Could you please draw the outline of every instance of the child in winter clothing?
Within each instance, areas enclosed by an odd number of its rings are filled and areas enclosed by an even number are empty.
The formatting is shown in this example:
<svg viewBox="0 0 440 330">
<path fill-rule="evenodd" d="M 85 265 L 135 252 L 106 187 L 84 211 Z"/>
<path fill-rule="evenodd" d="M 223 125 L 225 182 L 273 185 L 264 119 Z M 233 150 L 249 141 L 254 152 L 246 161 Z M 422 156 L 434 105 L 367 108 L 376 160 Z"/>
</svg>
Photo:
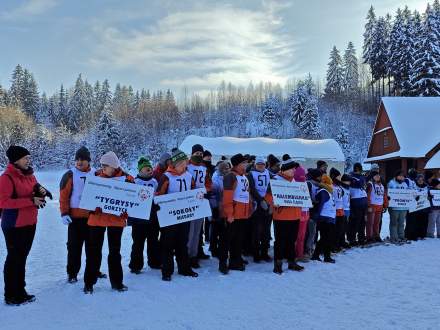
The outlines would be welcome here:
<svg viewBox="0 0 440 330">
<path fill-rule="evenodd" d="M 317 230 L 319 231 L 320 237 L 311 260 L 321 261 L 320 256 L 322 253 L 324 256 L 324 262 L 331 263 L 335 263 L 335 260 L 331 258 L 332 241 L 336 215 L 336 208 L 332 193 L 333 192 L 331 179 L 323 175 L 322 180 L 325 188 L 321 188 L 317 191 L 315 199 L 318 204 L 316 208 L 317 222 Z"/>
<path fill-rule="evenodd" d="M 88 220 L 90 245 L 88 251 L 86 251 L 86 266 L 84 280 L 85 284 L 84 293 L 89 294 L 93 293 L 93 287 L 97 281 L 102 255 L 102 248 L 106 229 L 107 231 L 107 236 L 109 248 L 108 263 L 110 283 L 113 289 L 122 292 L 128 289 L 123 283 L 123 272 L 121 262 L 121 256 L 120 252 L 122 235 L 128 216 L 126 211 L 119 216 L 104 213 L 99 207 L 94 212 L 90 213 Z M 102 156 L 100 160 L 102 168 L 95 173 L 96 176 L 106 179 L 134 183 L 134 178 L 122 170 L 120 166 L 120 161 L 114 152 L 110 151 Z"/>
<path fill-rule="evenodd" d="M 211 228 L 210 237 L 210 246 L 211 256 L 219 258 L 220 248 L 220 242 L 222 238 L 225 234 L 225 218 L 223 210 L 223 184 L 224 176 L 228 174 L 230 170 L 228 163 L 223 161 L 217 165 L 217 169 L 214 173 L 212 177 L 212 189 L 213 195 L 210 199 L 210 204 L 212 211 L 212 219 L 210 227 Z"/>
<path fill-rule="evenodd" d="M 402 207 L 389 207 L 390 221 L 389 227 L 390 231 L 390 240 L 394 243 L 405 240 L 404 229 L 406 221 L 406 216 L 408 212 L 408 208 Z M 405 179 L 403 171 L 400 170 L 396 172 L 394 177 L 388 184 L 388 189 L 410 189 Z"/>
<path fill-rule="evenodd" d="M 433 196 L 432 191 L 440 191 L 440 180 L 435 178 L 434 177 L 431 181 L 431 186 L 429 194 L 429 198 L 431 203 L 431 210 L 429 216 L 429 221 L 427 231 L 427 237 L 434 238 L 435 236 L 435 232 L 437 232 L 437 237 L 440 238 L 440 206 L 435 206 L 433 203 Z"/>
<path fill-rule="evenodd" d="M 241 154 L 237 154 L 231 157 L 232 169 L 228 174 L 224 176 L 223 183 L 224 190 L 223 193 L 223 208 L 226 221 L 226 235 L 221 241 L 221 246 L 219 258 L 219 271 L 224 274 L 228 273 L 227 259 L 229 255 L 229 270 L 245 271 L 245 262 L 242 256 L 242 246 L 246 221 L 250 216 L 252 203 L 249 192 L 249 182 L 245 174 L 247 163 L 245 157 Z"/>
<path fill-rule="evenodd" d="M 317 212 L 317 207 L 319 203 L 317 202 L 316 197 L 318 190 L 322 188 L 321 182 L 322 176 L 322 172 L 317 169 L 309 169 L 307 176 L 307 183 L 313 206 L 309 211 L 310 215 L 307 228 L 305 244 L 305 258 L 310 258 L 313 252 L 315 246 L 316 236 L 317 218 L 320 216 Z"/>
<path fill-rule="evenodd" d="M 162 280 L 167 281 L 171 281 L 171 277 L 174 271 L 174 263 L 173 256 L 176 255 L 176 258 L 179 274 L 185 276 L 197 277 L 199 275 L 191 269 L 189 260 L 187 247 L 190 223 L 188 222 L 181 223 L 161 228 L 161 237 L 160 241 L 161 245 L 162 269 Z M 195 188 L 195 184 L 191 175 L 187 170 L 187 164 L 188 158 L 185 153 L 177 149 L 173 153 L 171 157 L 171 163 L 159 182 L 157 191 L 157 195 L 161 195 L 168 194 L 190 190 Z"/>
<path fill-rule="evenodd" d="M 388 200 L 386 190 L 382 182 L 379 172 L 375 171 L 371 171 L 370 175 L 372 179 L 367 185 L 367 194 L 368 202 L 367 219 L 366 232 L 367 242 L 381 241 L 380 234 L 380 224 L 383 212 L 386 212 L 388 205 Z"/>
<path fill-rule="evenodd" d="M 336 168 L 331 168 L 330 173 L 330 177 L 333 183 L 332 189 L 333 188 L 332 196 L 335 203 L 336 211 L 336 217 L 334 231 L 334 235 L 332 249 L 334 252 L 338 252 L 342 249 L 345 242 L 345 220 L 344 205 L 343 201 L 344 191 L 341 185 L 341 174 Z"/>
<path fill-rule="evenodd" d="M 132 239 L 133 241 L 131 253 L 131 259 L 129 265 L 131 272 L 135 274 L 140 274 L 144 265 L 143 249 L 147 240 L 147 255 L 149 267 L 153 269 L 161 269 L 159 237 L 159 225 L 157 217 L 157 211 L 154 206 L 154 203 L 148 220 L 132 218 L 128 218 L 128 225 L 132 227 Z M 152 165 L 149 159 L 145 157 L 141 157 L 138 162 L 138 173 L 135 179 L 135 184 L 153 188 L 153 192 L 155 193 L 158 186 L 158 182 L 153 176 L 153 170 Z"/>
<path fill-rule="evenodd" d="M 273 206 L 273 216 L 275 240 L 274 247 L 274 268 L 273 272 L 277 274 L 282 274 L 282 262 L 285 257 L 288 261 L 288 269 L 295 271 L 301 271 L 305 268 L 296 263 L 296 251 L 295 247 L 301 215 L 301 208 L 295 207 L 274 205 L 273 199 L 271 202 Z M 287 158 L 281 164 L 281 169 L 279 174 L 274 177 L 274 180 L 289 182 L 294 182 L 294 178 L 295 168 L 299 166 L 293 159 Z"/>
<path fill-rule="evenodd" d="M 255 162 L 255 166 L 250 171 L 248 175 L 250 193 L 254 202 L 254 211 L 251 218 L 252 230 L 252 238 L 254 262 L 258 263 L 262 260 L 267 261 L 271 261 L 272 259 L 268 254 L 270 243 L 270 222 L 268 189 L 270 181 L 270 174 L 266 167 L 265 160 L 261 157 L 257 157 Z"/>
<path fill-rule="evenodd" d="M 197 144 L 192 147 L 192 153 L 190 161 L 187 167 L 187 171 L 191 174 L 195 184 L 195 188 L 206 188 L 207 194 L 209 195 L 212 188 L 212 184 L 210 175 L 206 166 L 203 162 L 203 156 L 204 148 L 199 144 Z M 199 249 L 199 242 L 201 238 L 201 231 L 203 226 L 204 218 L 190 221 L 190 224 L 188 242 L 188 253 L 190 260 L 191 268 L 200 268 L 198 257 Z"/>
<path fill-rule="evenodd" d="M 405 235 L 406 239 L 411 240 L 416 240 L 425 238 L 427 233 L 428 221 L 430 211 L 430 207 L 426 207 L 417 211 L 409 212 L 407 216 L 407 220 L 405 230 Z M 415 179 L 414 184 L 412 189 L 416 191 L 416 196 L 415 198 L 417 202 L 427 201 L 428 197 L 429 188 L 427 184 L 425 184 L 425 180 L 423 174 L 418 174 Z M 427 203 L 425 206 L 431 205 Z"/>
<path fill-rule="evenodd" d="M 295 247 L 297 260 L 304 260 L 304 251 L 305 241 L 308 223 L 310 217 L 309 208 L 301 208 L 301 216 L 299 225 L 298 234 Z M 301 166 L 300 166 L 295 169 L 294 178 L 295 182 L 306 182 L 306 173 L 305 169 Z"/>
<path fill-rule="evenodd" d="M 60 198 L 59 198 L 61 217 L 63 224 L 68 225 L 67 256 L 67 267 L 68 283 L 77 283 L 77 275 L 81 267 L 81 260 L 83 245 L 85 245 L 85 250 L 88 250 L 88 244 L 89 229 L 87 224 L 90 211 L 79 208 L 81 197 L 87 177 L 96 171 L 90 167 L 91 158 L 89 150 L 83 146 L 75 153 L 75 166 L 66 172 L 63 176 L 60 183 Z M 105 276 L 99 272 L 99 277 Z M 98 263 L 101 264 L 101 259 Z"/>
</svg>

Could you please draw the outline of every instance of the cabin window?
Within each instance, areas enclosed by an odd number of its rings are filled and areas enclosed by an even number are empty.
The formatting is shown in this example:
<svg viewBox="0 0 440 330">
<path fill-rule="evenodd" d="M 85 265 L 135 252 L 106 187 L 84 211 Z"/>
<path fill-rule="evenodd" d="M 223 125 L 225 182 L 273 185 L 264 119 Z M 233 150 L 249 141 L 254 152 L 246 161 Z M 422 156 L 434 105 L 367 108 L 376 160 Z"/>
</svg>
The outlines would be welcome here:
<svg viewBox="0 0 440 330">
<path fill-rule="evenodd" d="M 383 139 L 383 146 L 384 148 L 388 148 L 389 146 L 389 137 L 388 137 L 386 132 L 384 132 Z"/>
</svg>

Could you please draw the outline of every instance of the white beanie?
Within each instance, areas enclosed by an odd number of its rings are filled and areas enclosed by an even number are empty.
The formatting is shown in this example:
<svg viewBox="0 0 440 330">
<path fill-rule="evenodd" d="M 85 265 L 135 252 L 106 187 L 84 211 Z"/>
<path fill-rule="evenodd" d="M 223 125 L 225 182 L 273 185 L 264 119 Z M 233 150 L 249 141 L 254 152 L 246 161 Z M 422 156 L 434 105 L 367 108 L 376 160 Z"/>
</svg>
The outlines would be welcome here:
<svg viewBox="0 0 440 330">
<path fill-rule="evenodd" d="M 264 158 L 265 157 L 257 157 L 255 163 L 256 164 L 266 164 L 266 162 Z"/>
<path fill-rule="evenodd" d="M 100 164 L 102 165 L 106 165 L 116 169 L 120 168 L 120 162 L 118 158 L 114 152 L 112 151 L 110 151 L 106 153 L 100 158 Z"/>
</svg>

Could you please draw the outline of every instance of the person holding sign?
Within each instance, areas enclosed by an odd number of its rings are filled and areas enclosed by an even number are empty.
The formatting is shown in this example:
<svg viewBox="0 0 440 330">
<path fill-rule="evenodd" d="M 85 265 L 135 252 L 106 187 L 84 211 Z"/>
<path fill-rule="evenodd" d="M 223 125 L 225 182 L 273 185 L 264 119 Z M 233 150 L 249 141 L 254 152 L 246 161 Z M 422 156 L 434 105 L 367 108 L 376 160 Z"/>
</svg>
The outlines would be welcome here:
<svg viewBox="0 0 440 330">
<path fill-rule="evenodd" d="M 322 186 L 325 188 L 321 188 L 317 191 L 315 199 L 318 205 L 316 206 L 317 222 L 317 230 L 319 233 L 320 238 L 316 245 L 315 251 L 311 260 L 322 261 L 319 255 L 324 254 L 324 262 L 331 263 L 335 263 L 335 260 L 331 258 L 332 241 L 336 215 L 336 208 L 332 193 L 333 191 L 331 187 L 332 183 L 330 178 L 327 176 L 322 176 Z"/>
<path fill-rule="evenodd" d="M 440 238 L 440 180 L 435 178 L 431 179 L 431 187 L 429 191 L 429 197 L 431 204 L 431 210 L 429 215 L 429 219 L 427 231 L 427 237 L 433 238 L 435 237 L 435 233 L 437 230 L 437 237 Z"/>
<path fill-rule="evenodd" d="M 274 267 L 273 272 L 277 274 L 282 274 L 283 270 L 282 269 L 283 259 L 288 259 L 288 269 L 295 271 L 303 271 L 304 268 L 296 263 L 296 249 L 295 245 L 298 233 L 300 219 L 301 217 L 301 207 L 281 206 L 275 205 L 272 200 L 273 208 L 273 217 L 275 241 L 274 244 Z M 295 168 L 299 166 L 293 159 L 289 158 L 282 162 L 280 171 L 273 179 L 278 181 L 295 182 L 294 178 Z"/>
<path fill-rule="evenodd" d="M 249 182 L 246 176 L 247 159 L 241 154 L 237 154 L 231 157 L 232 169 L 224 178 L 223 205 L 223 209 L 226 220 L 226 235 L 222 237 L 220 242 L 219 265 L 219 270 L 224 274 L 228 274 L 228 269 L 241 271 L 245 271 L 245 262 L 242 256 L 242 251 L 243 237 L 246 223 L 245 220 L 249 218 L 251 213 L 251 201 L 249 191 Z M 229 267 L 226 263 L 229 255 Z"/>
<path fill-rule="evenodd" d="M 198 274 L 191 269 L 188 253 L 188 239 L 190 222 L 183 222 L 177 224 L 161 228 L 161 240 L 162 278 L 163 281 L 171 281 L 171 277 L 174 271 L 174 262 L 173 257 L 175 253 L 178 269 L 178 274 L 185 276 L 198 277 Z M 187 164 L 188 158 L 185 153 L 177 149 L 173 153 L 171 157 L 171 163 L 159 182 L 157 191 L 157 195 L 171 194 L 173 193 L 187 191 L 195 188 L 195 184 L 191 175 L 187 170 Z"/>
<path fill-rule="evenodd" d="M 67 256 L 67 267 L 68 283 L 77 283 L 77 275 L 81 267 L 81 260 L 83 244 L 87 252 L 89 243 L 88 245 L 89 228 L 87 224 L 90 211 L 79 208 L 81 198 L 84 188 L 87 176 L 94 172 L 90 165 L 91 158 L 89 150 L 83 146 L 76 151 L 75 158 L 75 166 L 64 174 L 60 183 L 60 200 L 59 198 L 61 217 L 63 224 L 68 225 Z M 101 261 L 99 259 L 98 278 L 104 278 L 107 276 L 99 272 Z"/>
<path fill-rule="evenodd" d="M 414 183 L 413 190 L 415 190 L 415 195 L 416 205 L 415 209 L 410 209 L 407 217 L 407 221 L 405 231 L 405 237 L 409 240 L 416 240 L 425 238 L 426 236 L 428 224 L 428 219 L 430 211 L 430 203 L 428 199 L 428 187 L 425 182 L 424 175 L 418 174 L 416 178 Z"/>
<path fill-rule="evenodd" d="M 268 191 L 270 180 L 270 174 L 266 167 L 264 158 L 258 157 L 255 162 L 255 166 L 250 171 L 248 175 L 250 193 L 254 201 L 255 209 L 251 217 L 253 254 L 254 262 L 258 263 L 262 260 L 267 261 L 272 261 L 272 259 L 269 255 L 268 252 L 270 245 L 270 226 L 269 203 L 270 197 Z"/>
<path fill-rule="evenodd" d="M 368 203 L 367 216 L 366 235 L 368 243 L 373 242 L 378 242 L 382 241 L 380 237 L 380 224 L 383 212 L 386 212 L 388 205 L 388 200 L 386 190 L 382 183 L 382 179 L 378 171 L 373 171 L 369 173 L 372 180 L 367 183 L 367 195 Z"/>
<path fill-rule="evenodd" d="M 406 216 L 408 212 L 408 207 L 393 207 L 389 206 L 390 220 L 389 228 L 390 234 L 390 238 L 391 242 L 396 243 L 400 241 L 405 241 L 405 236 L 404 231 L 406 220 Z M 388 189 L 410 189 L 405 179 L 403 171 L 399 170 L 395 174 L 394 178 L 388 183 Z"/>
<path fill-rule="evenodd" d="M 195 188 L 206 188 L 207 194 L 211 194 L 212 186 L 211 178 L 207 168 L 203 162 L 203 158 L 204 148 L 199 144 L 197 144 L 192 147 L 192 153 L 190 161 L 187 168 L 188 172 L 191 174 L 195 184 Z M 201 231 L 203 224 L 204 219 L 198 219 L 190 222 L 189 234 L 188 241 L 188 254 L 190 259 L 191 267 L 194 268 L 200 268 L 198 257 L 199 247 L 199 242 L 201 238 Z"/>
<path fill-rule="evenodd" d="M 143 249 L 147 240 L 147 250 L 148 266 L 153 269 L 161 269 L 159 235 L 159 225 L 157 217 L 157 212 L 152 210 L 148 220 L 134 218 L 128 217 L 127 225 L 132 226 L 132 239 L 133 241 L 129 266 L 132 273 L 136 274 L 140 274 L 144 265 Z M 153 177 L 153 169 L 150 160 L 145 157 L 140 157 L 138 164 L 138 170 L 139 172 L 134 180 L 136 184 L 153 188 L 154 192 L 155 192 L 158 186 L 157 180 Z"/>
<path fill-rule="evenodd" d="M 93 294 L 93 286 L 96 285 L 101 258 L 102 260 L 102 249 L 105 233 L 107 229 L 108 248 L 109 252 L 108 259 L 109 278 L 113 289 L 120 292 L 126 291 L 127 287 L 123 283 L 123 274 L 120 251 L 121 247 L 121 238 L 128 216 L 126 212 L 121 213 L 119 216 L 105 213 L 100 208 L 96 208 L 96 210 L 89 215 L 88 223 L 89 227 L 89 248 L 86 252 L 86 266 L 84 280 L 85 284 L 84 289 L 84 293 L 89 294 Z M 122 170 L 120 162 L 118 158 L 114 152 L 110 151 L 103 155 L 100 159 L 101 169 L 94 173 L 96 176 L 110 180 L 118 180 L 120 181 L 134 183 L 134 178 Z"/>
</svg>

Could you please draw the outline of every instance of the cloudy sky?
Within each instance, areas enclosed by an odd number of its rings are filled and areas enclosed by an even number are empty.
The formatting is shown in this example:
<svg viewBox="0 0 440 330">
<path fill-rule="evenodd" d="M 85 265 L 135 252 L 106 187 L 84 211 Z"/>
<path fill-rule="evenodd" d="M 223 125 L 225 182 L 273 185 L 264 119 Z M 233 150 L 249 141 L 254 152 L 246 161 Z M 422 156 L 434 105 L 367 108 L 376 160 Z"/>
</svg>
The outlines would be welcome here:
<svg viewBox="0 0 440 330">
<path fill-rule="evenodd" d="M 10 73 L 18 62 L 31 70 L 40 84 L 40 90 L 52 93 L 63 83 L 71 87 L 79 72 L 91 82 L 108 78 L 112 87 L 118 82 L 131 85 L 135 88 L 171 88 L 177 92 L 184 86 L 197 90 L 208 90 L 215 87 L 223 80 L 245 85 L 249 82 L 271 81 L 283 84 L 290 78 L 301 77 L 309 71 L 316 77 L 324 77 L 330 49 L 334 45 L 343 50 L 349 41 L 353 41 L 359 53 L 362 45 L 363 26 L 368 9 L 373 4 L 378 15 L 395 12 L 396 8 L 408 5 L 410 9 L 424 10 L 428 1 L 422 0 L 278 0 L 214 0 L 76 0 L 0 0 L 0 85 L 9 86 Z"/>
</svg>

